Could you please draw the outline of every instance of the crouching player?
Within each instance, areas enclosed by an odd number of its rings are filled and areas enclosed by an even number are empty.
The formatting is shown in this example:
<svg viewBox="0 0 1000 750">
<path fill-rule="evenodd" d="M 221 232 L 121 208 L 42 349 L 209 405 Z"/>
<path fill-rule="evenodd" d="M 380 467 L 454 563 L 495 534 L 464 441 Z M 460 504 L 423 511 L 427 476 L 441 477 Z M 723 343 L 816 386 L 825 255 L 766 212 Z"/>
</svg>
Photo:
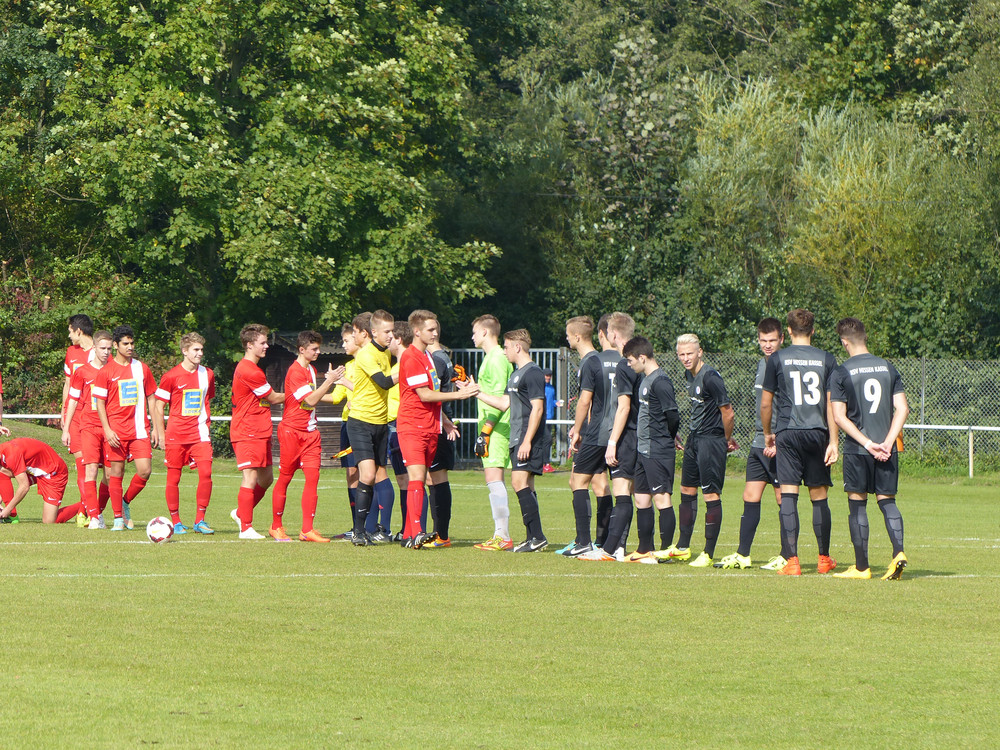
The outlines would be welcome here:
<svg viewBox="0 0 1000 750">
<path fill-rule="evenodd" d="M 38 440 L 30 438 L 18 438 L 0 445 L 0 472 L 3 476 L 0 486 L 0 497 L 3 501 L 0 519 L 7 519 L 27 494 L 32 484 L 37 484 L 39 494 L 43 500 L 42 522 L 47 524 L 62 523 L 74 517 L 84 506 L 80 503 L 60 509 L 60 505 L 68 482 L 68 472 L 66 464 L 50 446 Z M 12 486 L 11 477 L 16 481 L 16 489 Z"/>
<path fill-rule="evenodd" d="M 414 310 L 407 319 L 413 335 L 412 344 L 402 353 L 399 370 L 399 385 L 400 399 L 397 417 L 397 430 L 400 448 L 408 476 L 406 510 L 406 518 L 401 546 L 419 549 L 429 538 L 423 529 L 420 521 L 428 469 L 433 463 L 442 429 L 445 435 L 457 433 L 457 428 L 441 410 L 444 402 L 466 399 L 477 395 L 480 389 L 474 383 L 458 391 L 442 393 L 436 367 L 427 349 L 437 341 L 439 334 L 439 324 L 435 314 L 426 310 Z"/>
<path fill-rule="evenodd" d="M 165 445 L 165 463 L 167 470 L 165 496 L 175 534 L 185 534 L 188 529 L 181 521 L 179 509 L 179 485 L 182 469 L 190 465 L 198 471 L 198 483 L 196 493 L 196 515 L 193 530 L 208 535 L 215 533 L 205 521 L 205 514 L 211 497 L 213 452 L 209 432 L 210 423 L 209 402 L 215 395 L 215 380 L 213 371 L 201 365 L 205 340 L 201 335 L 192 332 L 182 336 L 180 343 L 182 362 L 164 374 L 155 393 L 154 423 L 160 432 L 160 443 Z M 164 411 L 169 404 L 169 418 L 164 435 Z"/>
<path fill-rule="evenodd" d="M 864 324 L 856 318 L 845 318 L 838 322 L 837 332 L 850 358 L 832 373 L 829 392 L 836 424 L 846 432 L 843 472 L 849 507 L 849 527 L 856 558 L 855 565 L 833 576 L 840 578 L 869 579 L 867 497 L 874 492 L 893 548 L 893 558 L 882 580 L 899 580 L 908 561 L 903 550 L 903 520 L 895 502 L 898 483 L 898 457 L 896 443 L 909 411 L 901 377 L 892 364 L 869 353 Z"/>
</svg>

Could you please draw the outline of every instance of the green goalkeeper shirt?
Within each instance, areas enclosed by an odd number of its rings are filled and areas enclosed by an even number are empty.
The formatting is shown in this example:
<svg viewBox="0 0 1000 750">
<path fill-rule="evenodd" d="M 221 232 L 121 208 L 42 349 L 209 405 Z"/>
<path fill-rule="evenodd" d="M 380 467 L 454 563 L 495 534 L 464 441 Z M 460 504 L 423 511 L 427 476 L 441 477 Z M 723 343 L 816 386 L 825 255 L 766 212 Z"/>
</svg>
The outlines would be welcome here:
<svg viewBox="0 0 1000 750">
<path fill-rule="evenodd" d="M 505 394 L 508 381 L 513 371 L 513 367 L 506 357 L 501 346 L 498 346 L 485 355 L 478 372 L 478 381 L 482 394 L 500 396 Z M 510 429 L 510 414 L 509 410 L 502 413 L 478 400 L 478 423 L 480 432 L 487 419 L 495 420 L 495 431 L 509 439 Z"/>
</svg>

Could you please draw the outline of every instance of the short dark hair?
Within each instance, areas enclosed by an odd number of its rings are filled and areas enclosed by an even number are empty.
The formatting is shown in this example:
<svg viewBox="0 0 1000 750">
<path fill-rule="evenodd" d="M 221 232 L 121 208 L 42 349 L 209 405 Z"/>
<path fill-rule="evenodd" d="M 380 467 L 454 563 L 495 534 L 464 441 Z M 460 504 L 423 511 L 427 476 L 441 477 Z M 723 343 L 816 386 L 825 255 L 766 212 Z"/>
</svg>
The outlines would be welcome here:
<svg viewBox="0 0 1000 750">
<path fill-rule="evenodd" d="M 299 333 L 296 340 L 296 344 L 298 348 L 304 348 L 312 344 L 322 344 L 323 340 L 321 334 L 313 330 L 306 330 Z"/>
<path fill-rule="evenodd" d="M 270 332 L 269 328 L 260 324 L 252 323 L 244 326 L 241 330 L 239 335 L 241 343 L 245 350 L 248 345 L 253 343 L 258 337 L 262 335 L 266 338 Z"/>
<path fill-rule="evenodd" d="M 94 329 L 92 320 L 87 314 L 74 314 L 68 318 L 68 324 L 71 329 L 80 331 L 84 335 L 89 337 L 93 335 Z"/>
<path fill-rule="evenodd" d="M 472 327 L 481 326 L 492 336 L 498 338 L 501 330 L 500 324 L 497 318 L 491 314 L 483 314 L 472 321 Z"/>
<path fill-rule="evenodd" d="M 799 335 L 809 335 L 813 333 L 814 329 L 814 314 L 807 310 L 802 308 L 797 308 L 790 311 L 787 315 L 787 324 L 792 333 Z"/>
<path fill-rule="evenodd" d="M 848 340 L 855 344 L 866 342 L 867 338 L 866 330 L 863 322 L 856 318 L 848 317 L 839 321 L 836 327 L 837 333 L 840 338 Z"/>
<path fill-rule="evenodd" d="M 132 328 L 127 325 L 119 325 L 112 330 L 112 342 L 117 345 L 123 338 L 129 338 L 136 339 Z"/>
<path fill-rule="evenodd" d="M 601 316 L 597 325 L 597 329 L 599 333 L 604 333 L 606 337 L 608 332 L 608 327 L 611 316 L 611 314 L 606 313 Z"/>
<path fill-rule="evenodd" d="M 504 335 L 504 341 L 513 341 L 519 343 L 523 351 L 530 351 L 531 343 L 530 332 L 523 328 L 507 331 Z"/>
<path fill-rule="evenodd" d="M 409 324 L 405 321 L 395 321 L 393 327 L 392 333 L 394 337 L 404 341 L 407 335 L 410 334 L 410 343 L 412 343 L 412 336 Z"/>
<path fill-rule="evenodd" d="M 371 333 L 371 328 L 372 312 L 362 312 L 353 318 L 352 323 L 353 330 L 366 332 L 370 337 Z"/>
<path fill-rule="evenodd" d="M 771 317 L 765 317 L 757 324 L 757 334 L 782 333 L 782 327 L 780 322 L 777 318 Z"/>
<path fill-rule="evenodd" d="M 644 337 L 634 337 L 627 342 L 623 348 L 622 355 L 627 358 L 630 357 L 637 358 L 641 356 L 645 356 L 650 359 L 654 359 L 654 353 L 653 348 L 649 340 Z"/>
</svg>

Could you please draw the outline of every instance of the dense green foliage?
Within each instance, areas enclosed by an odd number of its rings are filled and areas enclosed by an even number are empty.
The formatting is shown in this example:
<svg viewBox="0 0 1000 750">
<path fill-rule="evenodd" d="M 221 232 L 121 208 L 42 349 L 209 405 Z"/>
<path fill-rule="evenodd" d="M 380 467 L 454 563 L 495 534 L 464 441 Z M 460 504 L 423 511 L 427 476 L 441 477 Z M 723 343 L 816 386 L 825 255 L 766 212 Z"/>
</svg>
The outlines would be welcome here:
<svg viewBox="0 0 1000 750">
<path fill-rule="evenodd" d="M 0 0 L 0 256 L 3 262 L 0 362 L 19 399 L 40 407 L 54 396 L 49 379 L 22 368 L 28 361 L 56 372 L 66 314 L 86 310 L 102 325 L 128 321 L 141 331 L 147 358 L 164 354 L 181 330 L 204 330 L 218 365 L 231 358 L 235 331 L 250 318 L 283 328 L 334 327 L 358 310 L 384 306 L 403 316 L 416 304 L 440 310 L 449 343 L 463 341 L 470 316 L 489 310 L 507 327 L 528 326 L 539 343 L 556 345 L 566 316 L 627 309 L 660 348 L 683 329 L 696 330 L 712 349 L 750 350 L 755 320 L 800 304 L 816 309 L 822 343 L 832 344 L 831 323 L 850 313 L 869 321 L 878 349 L 886 354 L 991 357 L 999 354 L 1000 118 L 996 105 L 1000 65 L 1000 3 L 995 0 L 738 0 L 601 3 L 597 0 L 425 4 L 408 0 L 154 2 Z"/>
</svg>

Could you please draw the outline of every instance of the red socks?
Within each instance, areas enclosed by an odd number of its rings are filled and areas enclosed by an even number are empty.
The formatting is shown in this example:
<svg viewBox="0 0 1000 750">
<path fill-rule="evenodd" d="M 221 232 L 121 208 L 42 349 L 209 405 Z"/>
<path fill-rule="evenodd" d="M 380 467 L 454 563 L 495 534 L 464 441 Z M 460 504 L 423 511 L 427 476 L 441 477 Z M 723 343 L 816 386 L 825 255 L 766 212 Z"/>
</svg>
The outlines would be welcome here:
<svg viewBox="0 0 1000 750">
<path fill-rule="evenodd" d="M 134 475 L 124 496 L 124 501 L 130 503 L 142 490 L 146 485 L 148 480 L 137 475 Z"/>
<path fill-rule="evenodd" d="M 305 479 L 305 484 L 301 501 L 302 509 L 302 526 L 301 531 L 304 534 L 314 529 L 313 525 L 318 503 L 319 466 L 314 467 L 303 467 L 303 472 Z"/>
<path fill-rule="evenodd" d="M 196 525 L 204 520 L 206 511 L 210 501 L 213 486 L 212 479 L 212 465 L 211 461 L 200 461 L 197 468 L 198 474 L 198 484 L 196 492 L 196 502 L 197 508 L 195 520 Z"/>
<path fill-rule="evenodd" d="M 63 523 L 75 517 L 83 508 L 83 502 L 79 502 L 66 507 L 60 507 L 57 514 L 56 523 Z"/>
<path fill-rule="evenodd" d="M 123 502 L 123 477 L 108 477 L 108 483 L 110 496 L 110 500 L 113 510 L 114 518 L 121 518 L 123 514 L 122 506 Z"/>
<path fill-rule="evenodd" d="M 404 538 L 413 538 L 423 531 L 420 520 L 424 496 L 424 485 L 421 481 L 409 480 L 407 487 L 407 508 L 406 517 L 403 534 Z"/>
<path fill-rule="evenodd" d="M 287 488 L 294 474 L 290 473 L 280 472 L 272 493 L 272 523 L 271 528 L 275 528 L 282 527 L 283 522 L 282 518 L 286 503 L 287 492 Z M 263 492 L 259 485 L 254 489 Z"/>
<path fill-rule="evenodd" d="M 181 469 L 177 468 L 168 468 L 165 491 L 165 496 L 167 508 L 173 523 L 177 524 L 181 522 L 179 511 L 179 483 L 181 476 Z"/>
</svg>

